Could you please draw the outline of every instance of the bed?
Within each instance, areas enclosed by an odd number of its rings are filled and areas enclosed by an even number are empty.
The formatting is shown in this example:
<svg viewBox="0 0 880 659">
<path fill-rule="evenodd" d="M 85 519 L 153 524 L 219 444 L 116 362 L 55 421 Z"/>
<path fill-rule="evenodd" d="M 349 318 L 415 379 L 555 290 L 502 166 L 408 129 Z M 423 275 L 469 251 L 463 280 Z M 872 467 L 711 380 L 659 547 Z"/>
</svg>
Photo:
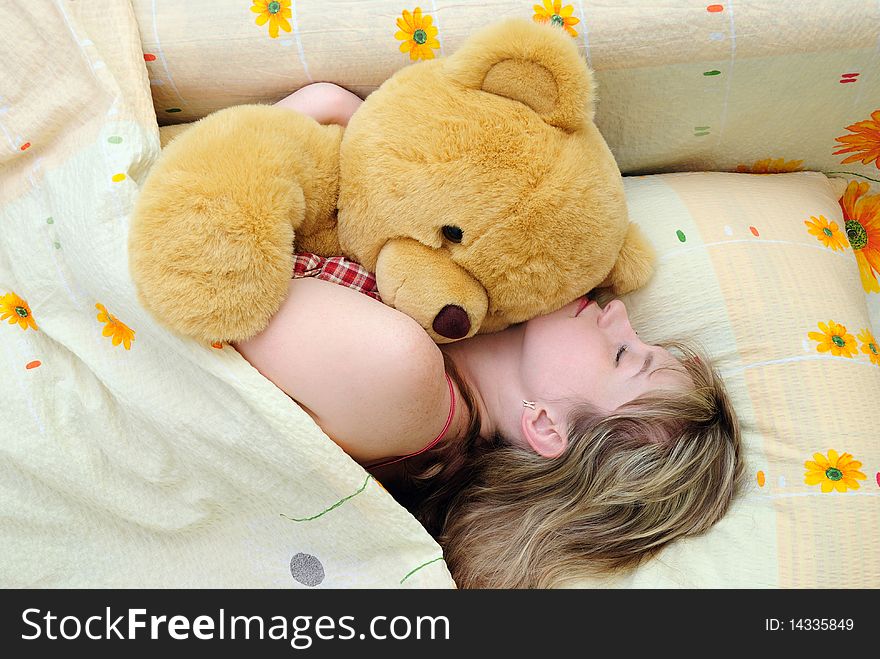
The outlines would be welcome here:
<svg viewBox="0 0 880 659">
<path fill-rule="evenodd" d="M 453 588 L 440 547 L 405 509 L 315 426 L 308 416 L 228 346 L 200 344 L 169 335 L 138 305 L 127 267 L 127 231 L 132 203 L 160 149 L 159 126 L 191 121 L 217 109 L 245 102 L 274 102 L 306 83 L 327 79 L 365 96 L 400 67 L 452 52 L 477 25 L 512 14 L 556 22 L 574 38 L 597 75 L 600 97 L 596 120 L 622 168 L 631 215 L 658 248 L 658 271 L 648 286 L 624 298 L 645 340 L 680 338 L 703 345 L 728 385 L 744 427 L 750 485 L 725 518 L 704 536 L 677 542 L 632 572 L 611 578 L 573 579 L 567 587 L 710 588 L 872 588 L 880 581 L 880 352 L 877 339 L 880 322 L 880 71 L 875 29 L 880 6 L 861 1 L 683 3 L 661 10 L 646 1 L 426 3 L 420 8 L 382 0 L 351 3 L 267 2 L 58 1 L 45 8 L 0 6 L 0 91 L 0 223 L 0 394 L 6 431 L 0 454 L 0 487 L 5 505 L 0 520 L 0 583 L 7 587 L 108 587 Z M 407 48 L 405 29 L 431 17 L 439 47 Z"/>
</svg>

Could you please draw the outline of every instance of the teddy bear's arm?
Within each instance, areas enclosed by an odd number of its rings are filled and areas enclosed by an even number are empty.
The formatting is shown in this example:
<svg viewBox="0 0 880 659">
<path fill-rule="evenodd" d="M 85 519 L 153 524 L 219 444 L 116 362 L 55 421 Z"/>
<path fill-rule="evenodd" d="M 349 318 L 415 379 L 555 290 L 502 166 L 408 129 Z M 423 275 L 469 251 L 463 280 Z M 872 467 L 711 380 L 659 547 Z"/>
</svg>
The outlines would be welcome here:
<svg viewBox="0 0 880 659">
<path fill-rule="evenodd" d="M 208 341 L 245 339 L 264 328 L 286 293 L 295 250 L 339 254 L 336 233 L 336 201 L 338 193 L 338 152 L 343 130 L 339 125 L 321 125 L 305 115 L 270 106 L 246 105 L 222 110 L 201 120 L 172 139 L 145 181 L 134 210 L 129 238 L 130 267 L 142 304 L 167 326 L 183 334 Z"/>
</svg>

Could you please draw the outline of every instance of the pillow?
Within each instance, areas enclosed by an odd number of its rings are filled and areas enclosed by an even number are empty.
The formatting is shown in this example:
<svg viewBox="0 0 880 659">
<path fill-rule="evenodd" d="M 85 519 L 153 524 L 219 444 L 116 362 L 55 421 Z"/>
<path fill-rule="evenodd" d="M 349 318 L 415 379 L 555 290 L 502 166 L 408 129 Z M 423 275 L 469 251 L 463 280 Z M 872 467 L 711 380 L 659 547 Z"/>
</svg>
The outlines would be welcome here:
<svg viewBox="0 0 880 659">
<path fill-rule="evenodd" d="M 750 486 L 719 523 L 702 536 L 675 542 L 633 572 L 610 579 L 583 580 L 573 585 L 610 587 L 865 588 L 880 586 L 880 514 L 880 356 L 876 352 L 878 334 L 871 329 L 856 259 L 844 235 L 839 193 L 820 172 L 762 175 L 714 173 L 671 174 L 624 178 L 631 218 L 642 227 L 658 251 L 657 273 L 646 287 L 623 297 L 633 325 L 648 343 L 677 337 L 704 349 L 723 378 L 742 422 Z M 844 478 L 838 478 L 828 467 L 838 467 Z"/>
<path fill-rule="evenodd" d="M 451 54 L 479 27 L 507 17 L 553 21 L 569 34 L 595 72 L 599 93 L 596 122 L 624 173 L 718 169 L 729 171 L 843 170 L 878 179 L 871 125 L 880 92 L 880 76 L 875 75 L 877 10 L 874 2 L 830 0 L 793 3 L 744 2 L 740 3 L 657 3 L 652 0 L 617 2 L 577 2 L 570 0 L 495 0 L 491 2 L 399 2 L 395 0 L 359 0 L 355 2 L 269 2 L 265 0 L 162 2 L 133 0 L 159 124 L 189 122 L 221 107 L 257 101 L 274 102 L 311 81 L 334 81 L 364 98 L 399 69 L 413 62 Z"/>
</svg>

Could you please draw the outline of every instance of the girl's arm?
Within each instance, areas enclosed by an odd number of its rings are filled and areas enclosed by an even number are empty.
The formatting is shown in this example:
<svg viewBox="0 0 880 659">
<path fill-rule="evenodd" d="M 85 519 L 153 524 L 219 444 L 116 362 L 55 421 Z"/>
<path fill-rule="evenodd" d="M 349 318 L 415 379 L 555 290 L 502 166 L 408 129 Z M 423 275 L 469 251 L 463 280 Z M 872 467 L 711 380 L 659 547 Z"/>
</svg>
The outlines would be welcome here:
<svg viewBox="0 0 880 659">
<path fill-rule="evenodd" d="M 290 280 L 288 295 L 266 329 L 250 340 L 236 344 L 235 348 L 259 371 L 303 407 L 326 433 L 350 455 L 361 463 L 417 451 L 434 438 L 443 426 L 450 404 L 442 353 L 419 325 L 408 316 L 352 289 L 315 278 Z"/>
<path fill-rule="evenodd" d="M 285 107 L 311 117 L 323 124 L 338 124 L 346 126 L 349 119 L 363 101 L 359 97 L 343 88 L 331 83 L 320 82 L 311 84 L 301 88 L 275 104 L 276 106 Z"/>
</svg>

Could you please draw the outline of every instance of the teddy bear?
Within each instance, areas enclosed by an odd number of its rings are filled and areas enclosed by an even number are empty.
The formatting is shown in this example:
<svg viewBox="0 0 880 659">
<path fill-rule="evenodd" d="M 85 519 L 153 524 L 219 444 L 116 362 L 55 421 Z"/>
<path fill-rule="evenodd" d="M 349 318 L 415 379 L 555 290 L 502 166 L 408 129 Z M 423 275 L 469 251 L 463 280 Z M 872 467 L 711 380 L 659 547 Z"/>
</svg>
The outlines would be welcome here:
<svg viewBox="0 0 880 659">
<path fill-rule="evenodd" d="M 572 39 L 559 29 L 522 19 L 507 19 L 476 32 L 449 56 L 418 62 L 399 70 L 364 100 L 345 127 L 322 124 L 288 109 L 264 105 L 240 105 L 213 113 L 181 132 L 167 145 L 145 181 L 133 214 L 129 242 L 131 272 L 142 304 L 176 333 L 206 341 L 243 341 L 261 332 L 279 307 L 288 289 L 294 252 L 305 251 L 324 256 L 343 255 L 374 273 L 382 301 L 415 319 L 438 344 L 500 329 L 555 310 L 600 286 L 620 295 L 644 285 L 652 274 L 654 252 L 637 226 L 629 221 L 620 172 L 593 120 L 596 95 L 593 77 Z"/>
</svg>

